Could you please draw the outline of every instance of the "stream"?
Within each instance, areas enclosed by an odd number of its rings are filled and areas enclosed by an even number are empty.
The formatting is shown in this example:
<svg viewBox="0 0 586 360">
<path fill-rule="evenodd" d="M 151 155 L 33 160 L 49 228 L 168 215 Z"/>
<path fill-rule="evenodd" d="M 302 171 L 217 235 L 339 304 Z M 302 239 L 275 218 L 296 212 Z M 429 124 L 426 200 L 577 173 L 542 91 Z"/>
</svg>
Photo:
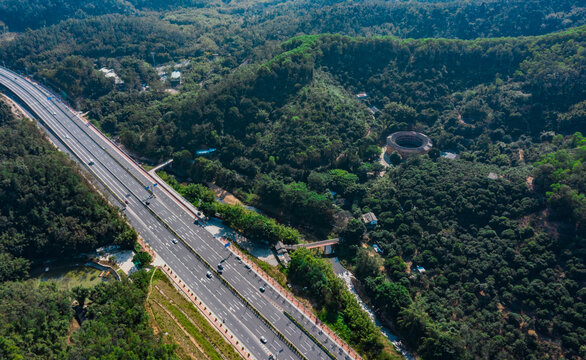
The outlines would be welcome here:
<svg viewBox="0 0 586 360">
<path fill-rule="evenodd" d="M 367 306 L 358 294 L 352 282 L 352 278 L 354 277 L 351 272 L 347 271 L 339 262 L 337 258 L 332 258 L 331 261 L 335 272 L 337 276 L 344 280 L 347 287 L 357 300 L 361 306 L 368 314 L 375 324 L 380 330 L 389 340 L 400 354 L 407 360 L 416 360 L 417 358 L 407 350 L 399 337 L 391 332 L 391 330 L 383 326 L 376 316 L 373 310 Z"/>
</svg>

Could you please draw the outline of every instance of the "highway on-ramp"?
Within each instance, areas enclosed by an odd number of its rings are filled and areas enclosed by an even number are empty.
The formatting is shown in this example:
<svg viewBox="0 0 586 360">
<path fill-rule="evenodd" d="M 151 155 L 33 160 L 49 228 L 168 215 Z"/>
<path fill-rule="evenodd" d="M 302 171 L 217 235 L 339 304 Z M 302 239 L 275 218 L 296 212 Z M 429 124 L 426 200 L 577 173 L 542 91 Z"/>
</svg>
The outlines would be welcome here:
<svg viewBox="0 0 586 360">
<path fill-rule="evenodd" d="M 111 200 L 125 211 L 130 223 L 155 252 L 183 282 L 231 332 L 255 359 L 268 359 L 271 354 L 280 359 L 342 359 L 355 359 L 331 337 L 324 332 L 282 294 L 265 281 L 256 271 L 246 267 L 245 259 L 240 260 L 220 241 L 195 221 L 194 213 L 175 196 L 158 186 L 153 186 L 155 180 L 90 124 L 81 119 L 78 115 L 46 89 L 7 69 L 0 67 L 0 83 L 23 102 L 46 128 L 56 145 L 69 153 L 89 171 L 109 193 Z M 216 265 L 223 264 L 223 275 L 218 275 Z M 285 311 L 294 318 L 294 322 L 286 316 Z M 261 337 L 267 340 L 265 345 L 260 341 Z M 211 278 L 205 275 L 208 271 L 212 273 Z"/>
</svg>

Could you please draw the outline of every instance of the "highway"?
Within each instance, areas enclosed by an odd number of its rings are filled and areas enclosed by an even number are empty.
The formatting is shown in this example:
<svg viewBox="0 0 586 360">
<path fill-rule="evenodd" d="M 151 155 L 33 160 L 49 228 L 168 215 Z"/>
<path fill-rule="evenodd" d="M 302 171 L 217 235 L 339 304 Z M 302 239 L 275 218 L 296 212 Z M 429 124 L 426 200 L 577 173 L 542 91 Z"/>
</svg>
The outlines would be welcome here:
<svg viewBox="0 0 586 360">
<path fill-rule="evenodd" d="M 348 353 L 309 319 L 282 294 L 264 281 L 256 271 L 246 268 L 244 260 L 238 260 L 231 250 L 195 221 L 194 214 L 160 186 L 153 186 L 155 180 L 90 124 L 79 118 L 75 112 L 42 87 L 0 66 L 0 83 L 27 105 L 52 136 L 58 147 L 70 154 L 110 193 L 109 198 L 125 212 L 131 224 L 155 252 L 170 268 L 223 323 L 250 353 L 252 358 L 267 360 L 272 353 L 277 359 L 331 359 L 331 354 L 337 359 L 353 359 Z M 285 311 L 328 350 L 329 354 L 285 315 Z M 216 266 L 221 263 L 224 268 L 222 276 L 218 274 Z M 261 335 L 268 340 L 265 345 L 260 341 Z M 213 274 L 210 279 L 205 275 L 208 271 Z"/>
</svg>

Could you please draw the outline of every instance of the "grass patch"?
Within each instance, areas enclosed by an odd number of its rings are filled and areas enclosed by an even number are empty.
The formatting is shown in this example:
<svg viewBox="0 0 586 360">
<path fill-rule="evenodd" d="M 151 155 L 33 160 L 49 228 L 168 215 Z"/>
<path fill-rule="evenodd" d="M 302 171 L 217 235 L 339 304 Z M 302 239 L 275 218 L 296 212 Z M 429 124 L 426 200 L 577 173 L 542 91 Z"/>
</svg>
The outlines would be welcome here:
<svg viewBox="0 0 586 360">
<path fill-rule="evenodd" d="M 44 282 L 55 282 L 58 288 L 64 290 L 70 290 L 76 286 L 91 287 L 106 281 L 116 281 L 115 273 L 100 277 L 100 274 L 105 275 L 106 271 L 101 270 L 91 267 L 85 266 L 65 267 L 52 268 L 47 272 L 43 272 L 35 277 L 37 284 Z"/>
<path fill-rule="evenodd" d="M 178 344 L 179 348 L 178 355 L 185 359 L 208 359 L 212 360 L 231 359 L 241 359 L 240 355 L 235 350 L 200 313 L 193 304 L 189 301 L 174 287 L 166 276 L 160 270 L 155 270 L 152 292 L 148 302 L 160 332 L 169 334 L 170 340 Z M 177 325 L 180 324 L 189 336 Z M 191 339 L 195 340 L 196 346 Z"/>
</svg>

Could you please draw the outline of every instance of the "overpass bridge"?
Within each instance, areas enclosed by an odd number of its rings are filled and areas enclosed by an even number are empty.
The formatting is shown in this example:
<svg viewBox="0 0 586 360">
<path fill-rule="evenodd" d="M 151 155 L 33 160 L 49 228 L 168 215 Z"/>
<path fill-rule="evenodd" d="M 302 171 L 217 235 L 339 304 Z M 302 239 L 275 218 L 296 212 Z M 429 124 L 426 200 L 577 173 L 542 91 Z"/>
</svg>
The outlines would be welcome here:
<svg viewBox="0 0 586 360">
<path fill-rule="evenodd" d="M 324 240 L 310 243 L 290 245 L 286 245 L 280 242 L 278 242 L 276 248 L 279 247 L 288 250 L 294 250 L 300 248 L 305 248 L 310 249 L 329 246 L 337 244 L 340 242 L 340 238 L 334 238 L 332 239 Z"/>
</svg>

